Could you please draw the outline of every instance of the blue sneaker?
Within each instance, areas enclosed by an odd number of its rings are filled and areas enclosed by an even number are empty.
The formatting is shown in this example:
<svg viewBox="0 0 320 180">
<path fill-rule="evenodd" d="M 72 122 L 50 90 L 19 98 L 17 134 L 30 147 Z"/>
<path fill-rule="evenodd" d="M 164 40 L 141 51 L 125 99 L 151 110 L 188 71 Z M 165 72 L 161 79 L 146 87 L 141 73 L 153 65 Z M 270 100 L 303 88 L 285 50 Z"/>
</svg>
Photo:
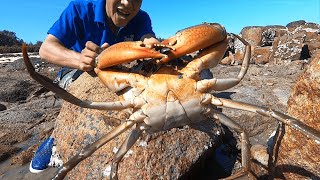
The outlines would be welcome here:
<svg viewBox="0 0 320 180">
<path fill-rule="evenodd" d="M 33 173 L 39 173 L 43 171 L 48 168 L 48 164 L 49 164 L 52 153 L 52 149 L 54 140 L 55 139 L 50 137 L 44 141 L 39 147 L 34 156 L 30 164 L 29 170 Z"/>
</svg>

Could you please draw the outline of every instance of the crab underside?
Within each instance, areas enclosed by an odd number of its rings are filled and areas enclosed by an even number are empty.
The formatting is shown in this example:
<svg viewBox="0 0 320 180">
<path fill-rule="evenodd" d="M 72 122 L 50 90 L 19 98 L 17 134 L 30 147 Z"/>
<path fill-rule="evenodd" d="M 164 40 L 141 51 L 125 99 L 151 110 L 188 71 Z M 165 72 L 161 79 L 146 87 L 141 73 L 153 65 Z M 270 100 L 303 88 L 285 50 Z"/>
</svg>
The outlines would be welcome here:
<svg viewBox="0 0 320 180">
<path fill-rule="evenodd" d="M 240 133 L 241 147 L 242 170 L 227 179 L 233 179 L 247 176 L 250 169 L 250 152 L 248 136 L 240 125 L 217 109 L 217 107 L 224 107 L 253 112 L 266 116 L 272 117 L 301 132 L 308 137 L 320 142 L 320 133 L 296 119 L 280 112 L 267 108 L 213 96 L 210 92 L 226 90 L 238 84 L 243 78 L 247 71 L 251 55 L 251 46 L 242 38 L 234 34 L 245 46 L 245 54 L 241 68 L 237 77 L 233 77 L 221 79 L 215 78 L 204 79 L 202 75 L 205 71 L 216 66 L 224 56 L 228 42 L 228 35 L 222 25 L 205 23 L 180 31 L 174 36 L 158 44 L 146 45 L 139 41 L 119 43 L 109 47 L 101 53 L 97 59 L 97 65 L 95 71 L 102 83 L 110 90 L 120 94 L 120 101 L 114 102 L 93 102 L 80 100 L 63 89 L 53 84 L 51 80 L 35 72 L 27 55 L 26 46 L 23 46 L 24 60 L 31 77 L 66 101 L 81 107 L 104 110 L 120 110 L 129 109 L 132 113 L 128 119 L 122 121 L 122 123 L 97 141 L 82 149 L 80 153 L 70 159 L 56 175 L 55 179 L 63 179 L 79 162 L 88 157 L 99 148 L 122 133 L 130 129 L 130 133 L 117 152 L 112 163 L 111 178 L 117 178 L 117 170 L 118 164 L 127 152 L 143 133 L 153 133 L 167 130 L 185 125 L 196 123 L 204 119 L 210 118 Z M 138 59 L 146 59 L 132 73 L 110 67 Z M 196 51 L 200 51 L 189 60 L 183 60 L 184 66 L 178 67 L 168 63 L 169 61 Z M 155 65 L 147 64 L 154 61 Z"/>
</svg>

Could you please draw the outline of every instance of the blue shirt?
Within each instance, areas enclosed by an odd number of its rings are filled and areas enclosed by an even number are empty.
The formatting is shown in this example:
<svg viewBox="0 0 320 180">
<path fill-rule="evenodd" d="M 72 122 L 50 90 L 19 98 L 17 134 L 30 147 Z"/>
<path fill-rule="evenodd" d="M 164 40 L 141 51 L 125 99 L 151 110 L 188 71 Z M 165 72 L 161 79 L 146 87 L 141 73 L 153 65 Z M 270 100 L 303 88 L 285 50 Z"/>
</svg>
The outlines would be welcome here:
<svg viewBox="0 0 320 180">
<path fill-rule="evenodd" d="M 144 11 L 140 10 L 136 16 L 127 24 L 127 26 L 121 28 L 116 35 L 113 34 L 107 23 L 107 19 L 105 6 L 106 2 L 105 0 L 76 0 L 71 2 L 67 8 L 63 12 L 60 17 L 49 30 L 47 34 L 52 34 L 62 42 L 66 48 L 72 49 L 80 53 L 83 48 L 84 49 L 86 41 L 91 41 L 100 46 L 105 43 L 112 45 L 119 42 L 126 41 L 136 41 L 140 40 L 143 35 L 148 34 L 154 34 L 152 29 L 151 22 L 149 15 Z"/>
</svg>

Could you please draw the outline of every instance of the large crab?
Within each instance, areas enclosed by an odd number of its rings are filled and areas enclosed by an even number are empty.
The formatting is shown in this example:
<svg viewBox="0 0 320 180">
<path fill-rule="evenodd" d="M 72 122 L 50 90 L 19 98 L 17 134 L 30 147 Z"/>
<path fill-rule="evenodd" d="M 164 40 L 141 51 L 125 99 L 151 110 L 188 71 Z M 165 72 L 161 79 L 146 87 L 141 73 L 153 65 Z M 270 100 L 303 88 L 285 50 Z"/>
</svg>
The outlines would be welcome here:
<svg viewBox="0 0 320 180">
<path fill-rule="evenodd" d="M 60 170 L 54 179 L 63 179 L 68 172 L 75 167 L 78 163 L 92 154 L 99 148 L 125 131 L 132 129 L 112 161 L 111 178 L 117 178 L 117 170 L 118 164 L 127 152 L 134 144 L 142 133 L 152 133 L 198 122 L 208 118 L 216 120 L 240 133 L 242 161 L 242 170 L 228 178 L 231 179 L 248 176 L 250 168 L 250 152 L 248 136 L 239 124 L 222 113 L 216 107 L 226 107 L 254 112 L 266 116 L 270 116 L 303 133 L 308 137 L 320 142 L 320 133 L 296 119 L 277 111 L 267 108 L 222 98 L 218 98 L 209 93 L 211 90 L 220 91 L 228 89 L 238 84 L 247 72 L 251 55 L 251 46 L 242 38 L 234 34 L 245 46 L 245 54 L 239 75 L 235 77 L 220 79 L 215 78 L 209 79 L 202 79 L 200 75 L 201 71 L 215 67 L 223 57 L 227 48 L 228 36 L 224 27 L 218 24 L 205 23 L 180 31 L 174 36 L 158 44 L 152 45 L 146 45 L 141 42 L 125 42 L 116 44 L 103 51 L 97 59 L 97 66 L 94 71 L 105 86 L 112 91 L 121 93 L 122 101 L 112 102 L 93 102 L 81 100 L 54 84 L 47 78 L 35 72 L 27 54 L 26 46 L 23 46 L 23 54 L 25 63 L 31 77 L 66 101 L 82 107 L 104 110 L 116 110 L 131 109 L 132 114 L 120 125 L 95 142 L 83 148 L 79 154 L 71 158 Z M 112 69 L 108 67 L 142 58 L 157 59 L 158 69 L 149 75 L 144 75 Z M 200 50 L 196 56 L 182 68 L 174 68 L 165 65 L 169 60 Z M 162 52 L 158 49 L 167 49 Z"/>
</svg>

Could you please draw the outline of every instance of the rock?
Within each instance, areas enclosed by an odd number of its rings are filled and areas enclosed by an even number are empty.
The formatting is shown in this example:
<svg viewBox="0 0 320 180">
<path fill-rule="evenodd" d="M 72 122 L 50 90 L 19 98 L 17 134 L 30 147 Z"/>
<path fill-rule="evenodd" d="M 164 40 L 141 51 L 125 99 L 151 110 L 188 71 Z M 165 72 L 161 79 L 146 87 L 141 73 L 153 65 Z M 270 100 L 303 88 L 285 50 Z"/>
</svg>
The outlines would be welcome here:
<svg viewBox="0 0 320 180">
<path fill-rule="evenodd" d="M 265 166 L 268 166 L 268 163 L 269 155 L 267 151 L 267 148 L 265 146 L 257 144 L 258 145 L 253 145 L 251 148 L 251 153 L 252 159 L 256 160 L 260 163 Z"/>
<path fill-rule="evenodd" d="M 263 33 L 262 31 L 262 36 L 261 45 L 262 47 L 267 46 L 271 46 L 273 43 L 275 38 L 278 37 L 282 36 L 287 34 L 287 30 L 288 31 L 286 27 L 277 25 L 272 25 L 274 26 L 265 26 Z"/>
<path fill-rule="evenodd" d="M 9 158 L 22 149 L 19 147 L 17 147 L 15 146 L 2 144 L 0 147 L 0 161 L 3 161 Z"/>
<path fill-rule="evenodd" d="M 227 65 L 233 64 L 232 63 L 232 58 L 229 56 L 224 57 L 221 61 L 220 64 Z"/>
<path fill-rule="evenodd" d="M 13 130 L 12 131 L 7 133 L 2 136 L 0 140 L 0 144 L 12 145 L 14 144 L 23 142 L 31 137 L 31 133 L 29 132 L 25 132 L 24 129 L 19 129 L 17 128 Z"/>
<path fill-rule="evenodd" d="M 273 45 L 275 41 L 277 45 L 279 41 L 279 40 L 275 38 L 278 38 L 286 35 L 288 31 L 286 27 L 284 26 L 276 25 L 270 26 L 250 26 L 243 28 L 240 34 L 246 40 L 251 44 L 251 54 L 253 58 L 250 62 L 260 64 L 264 64 L 268 62 L 272 62 L 273 60 L 275 49 L 277 49 L 277 46 Z M 244 46 L 240 41 L 236 39 L 234 42 L 234 48 L 235 53 L 234 58 L 235 64 L 241 64 L 244 54 Z M 260 53 L 262 53 L 267 56 L 266 57 L 262 57 Z M 262 47 L 267 47 L 264 49 L 265 48 L 260 49 L 258 49 Z M 269 48 L 269 53 L 267 50 L 266 52 L 268 46 Z M 227 61 L 222 61 L 223 64 Z"/>
<path fill-rule="evenodd" d="M 305 25 L 306 23 L 306 21 L 304 20 L 297 20 L 299 21 L 294 21 L 287 24 L 286 27 L 290 29 L 291 30 L 293 30 L 302 25 Z"/>
<path fill-rule="evenodd" d="M 271 46 L 274 40 L 276 33 L 277 32 L 271 29 L 268 29 L 262 32 L 262 38 L 261 42 L 263 43 L 261 45 L 262 47 L 267 46 Z"/>
<path fill-rule="evenodd" d="M 3 111 L 7 109 L 8 108 L 4 105 L 0 103 L 0 111 Z"/>
<path fill-rule="evenodd" d="M 241 36 L 251 44 L 252 49 L 252 55 L 253 59 L 249 62 L 253 63 L 262 64 L 268 63 L 281 64 L 296 60 L 303 60 L 307 59 L 312 55 L 314 51 L 320 48 L 320 25 L 315 23 L 308 23 L 304 21 L 298 21 L 290 23 L 286 26 L 287 27 L 278 25 L 262 26 L 248 26 L 242 29 Z M 234 42 L 234 64 L 241 64 L 244 54 L 244 46 L 237 38 Z M 228 58 L 221 62 L 226 65 L 230 62 Z"/>
<path fill-rule="evenodd" d="M 274 58 L 276 62 L 279 62 L 287 60 L 291 61 L 294 60 L 299 60 L 302 47 L 303 47 L 305 33 L 301 32 L 299 33 L 293 34 L 285 36 L 281 36 L 274 52 Z"/>
<path fill-rule="evenodd" d="M 304 56 L 300 53 L 308 54 L 308 53 L 312 55 L 312 52 L 320 48 L 320 36 L 319 31 L 320 25 L 313 23 L 305 23 L 305 21 L 297 21 L 288 26 L 289 30 L 287 35 L 276 38 L 273 44 L 274 55 L 274 59 L 276 63 L 283 61 L 290 61 L 302 59 L 309 56 Z"/>
<path fill-rule="evenodd" d="M 244 28 L 243 28 L 240 33 L 241 37 L 245 39 L 251 46 L 251 55 L 253 55 L 254 50 L 256 46 L 260 46 L 261 44 L 262 37 L 262 33 L 264 29 L 264 27 L 260 26 L 249 26 Z M 234 58 L 234 64 L 242 64 L 242 62 L 244 55 L 245 47 L 241 41 L 237 39 L 234 42 L 235 53 Z"/>
<path fill-rule="evenodd" d="M 265 146 L 259 144 L 255 144 L 257 145 L 253 145 L 250 149 L 251 153 L 252 164 L 251 162 L 251 172 L 255 175 L 256 179 L 265 179 L 267 178 L 263 178 L 268 176 L 268 165 L 269 155 Z"/>
<path fill-rule="evenodd" d="M 236 46 L 235 51 L 234 57 L 233 55 L 234 60 L 232 64 L 237 65 L 242 64 L 242 63 L 244 56 L 245 46 L 238 40 L 236 40 L 235 42 Z M 253 52 L 254 52 L 256 46 L 251 46 L 251 56 L 253 56 Z M 252 59 L 251 61 L 250 59 L 250 63 L 253 63 Z"/>
<path fill-rule="evenodd" d="M 280 177 L 284 176 L 288 179 L 318 179 L 320 175 L 320 168 L 319 164 L 320 160 L 320 142 L 315 142 L 315 140 L 308 138 L 292 128 L 286 126 L 284 135 L 279 150 L 279 162 L 276 168 L 277 176 Z M 320 131 L 320 50 L 317 50 L 312 58 L 311 63 L 303 74 L 299 78 L 294 87 L 288 102 L 288 114 L 301 120 L 308 125 Z"/>
<path fill-rule="evenodd" d="M 290 32 L 293 31 L 294 31 L 298 28 L 304 28 L 304 29 L 308 28 L 315 29 L 319 29 L 319 24 L 308 22 L 307 22 L 303 20 L 298 20 L 300 21 L 295 21 L 291 22 L 288 24 L 286 26 Z"/>
<path fill-rule="evenodd" d="M 157 133 L 153 135 L 143 135 L 120 163 L 118 171 L 119 179 L 177 179 L 191 172 L 193 167 L 201 167 L 201 163 L 207 154 L 212 151 L 217 137 L 215 134 L 216 124 L 211 121 L 207 121 L 196 126 L 197 130 L 187 127 L 181 128 L 176 128 L 169 131 Z M 71 157 L 80 151 L 81 148 L 95 141 L 119 124 L 126 117 L 121 113 L 106 111 L 101 111 L 81 108 L 66 102 L 65 102 L 56 121 L 56 126 L 54 130 L 54 135 L 57 146 L 57 150 L 65 163 Z M 128 132 L 126 132 L 103 146 L 91 156 L 80 163 L 68 174 L 68 178 L 87 179 L 101 179 L 106 178 L 108 168 L 117 150 L 127 136 Z M 98 78 L 93 78 L 84 72 L 71 86 L 69 91 L 77 97 L 97 101 L 115 101 L 118 97 L 113 93 L 108 91 L 106 87 L 101 84 Z"/>
<path fill-rule="evenodd" d="M 310 52 L 311 56 L 315 50 L 320 49 L 320 32 L 313 32 L 310 30 L 311 31 L 306 31 L 306 33 L 304 45 L 307 45 L 308 47 L 308 51 Z"/>
<path fill-rule="evenodd" d="M 275 37 L 278 37 L 286 35 L 288 32 L 288 31 L 287 27 L 279 25 L 268 25 L 270 26 L 265 26 L 264 31 L 269 31 L 267 30 L 271 31 L 269 30 L 275 31 Z"/>
<path fill-rule="evenodd" d="M 23 165 L 27 163 L 30 163 L 33 157 L 34 153 L 38 148 L 38 145 L 35 145 L 31 146 L 27 149 L 18 154 L 19 155 L 14 156 L 11 160 L 11 164 L 14 165 Z"/>
<path fill-rule="evenodd" d="M 272 48 L 268 47 L 258 47 L 254 49 L 253 57 L 252 57 L 255 64 L 265 64 L 269 62 L 272 57 L 272 50 L 273 52 Z"/>
<path fill-rule="evenodd" d="M 5 90 L 1 91 L 0 92 L 0 101 L 2 101 L 12 103 L 21 101 L 25 101 L 28 97 L 35 87 L 34 85 L 27 80 L 22 80 L 15 83 L 16 84 L 11 84 L 11 86 L 5 88 Z"/>
<path fill-rule="evenodd" d="M 234 54 L 235 65 L 243 64 L 242 63 L 244 55 L 244 50 L 242 50 L 236 49 L 235 56 Z"/>
<path fill-rule="evenodd" d="M 249 26 L 244 28 L 243 28 L 240 33 L 244 39 L 248 41 L 252 46 L 260 46 L 261 44 L 262 36 L 263 30 L 264 32 L 264 27 L 262 26 Z"/>
</svg>

